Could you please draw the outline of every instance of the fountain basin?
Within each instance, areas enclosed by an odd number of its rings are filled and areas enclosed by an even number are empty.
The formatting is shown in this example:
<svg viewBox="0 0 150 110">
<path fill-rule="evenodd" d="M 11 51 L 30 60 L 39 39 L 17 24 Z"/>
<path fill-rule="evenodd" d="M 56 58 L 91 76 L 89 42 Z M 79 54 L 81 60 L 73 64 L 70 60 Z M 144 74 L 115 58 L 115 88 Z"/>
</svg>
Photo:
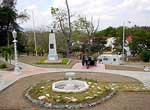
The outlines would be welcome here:
<svg viewBox="0 0 150 110">
<path fill-rule="evenodd" d="M 67 93 L 72 92 L 74 93 L 78 92 L 82 92 L 86 91 L 89 87 L 89 86 L 85 81 L 75 80 L 61 80 L 63 81 L 58 81 L 52 84 L 52 90 L 56 92 L 62 92 Z"/>
</svg>

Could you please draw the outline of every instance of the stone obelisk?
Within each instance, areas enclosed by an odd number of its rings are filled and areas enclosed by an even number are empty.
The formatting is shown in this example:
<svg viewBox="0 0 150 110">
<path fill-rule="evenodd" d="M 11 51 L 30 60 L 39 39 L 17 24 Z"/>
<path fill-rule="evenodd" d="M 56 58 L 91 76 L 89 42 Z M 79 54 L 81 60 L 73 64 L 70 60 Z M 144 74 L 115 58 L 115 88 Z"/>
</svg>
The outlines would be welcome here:
<svg viewBox="0 0 150 110">
<path fill-rule="evenodd" d="M 49 50 L 48 61 L 53 62 L 58 61 L 58 56 L 57 52 L 56 45 L 55 33 L 53 31 L 52 29 L 49 35 Z"/>
</svg>

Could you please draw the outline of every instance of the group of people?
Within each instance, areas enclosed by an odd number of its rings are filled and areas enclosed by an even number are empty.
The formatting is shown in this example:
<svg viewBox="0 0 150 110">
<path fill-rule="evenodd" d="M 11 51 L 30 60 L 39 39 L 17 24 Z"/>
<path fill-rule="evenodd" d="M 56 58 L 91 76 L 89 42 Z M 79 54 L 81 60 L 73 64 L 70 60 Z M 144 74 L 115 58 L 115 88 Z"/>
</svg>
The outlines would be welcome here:
<svg viewBox="0 0 150 110">
<path fill-rule="evenodd" d="M 92 57 L 93 56 L 82 55 L 82 66 L 87 66 L 87 70 L 90 66 L 96 66 L 97 63 L 97 59 Z"/>
</svg>

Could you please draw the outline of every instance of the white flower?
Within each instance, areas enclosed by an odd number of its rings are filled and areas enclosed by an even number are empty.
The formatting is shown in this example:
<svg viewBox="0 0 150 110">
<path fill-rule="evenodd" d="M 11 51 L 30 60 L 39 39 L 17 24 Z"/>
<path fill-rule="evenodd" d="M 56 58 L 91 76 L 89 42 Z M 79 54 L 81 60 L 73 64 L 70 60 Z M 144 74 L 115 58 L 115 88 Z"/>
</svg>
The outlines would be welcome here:
<svg viewBox="0 0 150 110">
<path fill-rule="evenodd" d="M 44 89 L 46 87 L 43 86 L 40 88 Z"/>
<path fill-rule="evenodd" d="M 102 94 L 102 92 L 97 92 L 97 94 Z"/>
<path fill-rule="evenodd" d="M 41 100 L 46 98 L 46 96 L 39 96 L 38 99 Z"/>
<path fill-rule="evenodd" d="M 93 88 L 95 88 L 95 86 L 90 86 Z"/>
<path fill-rule="evenodd" d="M 77 100 L 78 99 L 74 98 L 70 101 L 76 102 Z"/>
<path fill-rule="evenodd" d="M 48 97 L 51 95 L 47 94 L 45 95 Z"/>
<path fill-rule="evenodd" d="M 93 84 L 91 83 L 93 82 L 88 82 L 89 85 Z"/>
<path fill-rule="evenodd" d="M 86 97 L 84 98 L 86 99 L 92 99 L 93 97 L 88 96 Z"/>
<path fill-rule="evenodd" d="M 100 87 L 96 87 L 100 90 L 102 90 L 102 88 Z"/>
<path fill-rule="evenodd" d="M 70 100 L 72 98 L 69 97 L 65 97 L 65 99 Z"/>
</svg>

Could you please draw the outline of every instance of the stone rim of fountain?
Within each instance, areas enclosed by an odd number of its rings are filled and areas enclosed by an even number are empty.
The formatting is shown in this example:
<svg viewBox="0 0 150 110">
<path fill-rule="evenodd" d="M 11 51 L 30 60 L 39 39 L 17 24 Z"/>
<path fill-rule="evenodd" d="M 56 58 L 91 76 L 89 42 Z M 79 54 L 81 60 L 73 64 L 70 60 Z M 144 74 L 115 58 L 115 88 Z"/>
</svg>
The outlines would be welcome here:
<svg viewBox="0 0 150 110">
<path fill-rule="evenodd" d="M 74 77 L 76 73 L 74 72 L 68 72 L 66 73 L 65 73 L 68 78 L 68 80 L 64 80 L 55 82 L 52 84 L 52 90 L 56 92 L 61 92 L 68 93 L 73 92 L 71 93 L 84 92 L 89 88 L 89 86 L 85 81 L 77 80 L 73 80 Z"/>
</svg>

